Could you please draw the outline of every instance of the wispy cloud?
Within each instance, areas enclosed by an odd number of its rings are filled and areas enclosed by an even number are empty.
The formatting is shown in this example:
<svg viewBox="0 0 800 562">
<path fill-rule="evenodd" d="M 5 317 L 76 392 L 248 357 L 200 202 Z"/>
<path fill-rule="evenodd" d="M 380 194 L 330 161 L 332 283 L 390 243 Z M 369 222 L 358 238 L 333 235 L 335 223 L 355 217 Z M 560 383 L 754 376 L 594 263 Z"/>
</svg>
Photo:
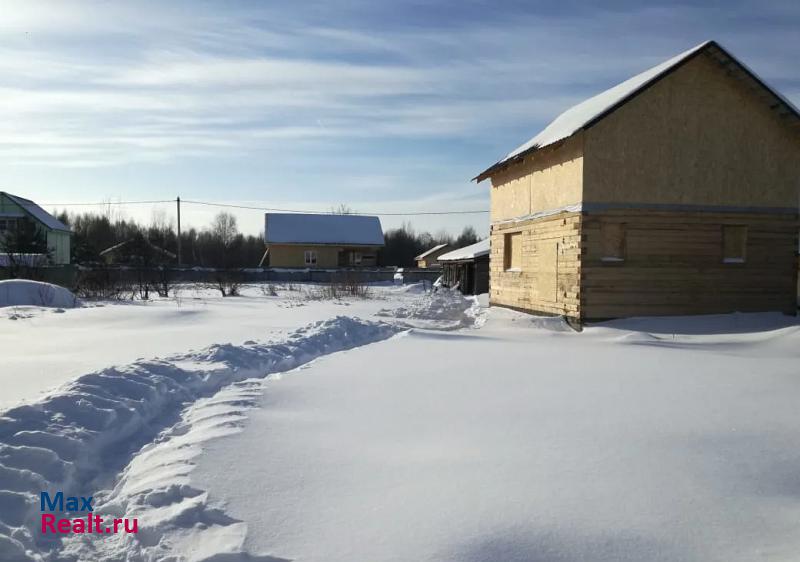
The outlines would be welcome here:
<svg viewBox="0 0 800 562">
<path fill-rule="evenodd" d="M 718 38 L 797 103 L 800 98 L 795 60 L 800 14 L 796 1 L 755 6 L 742 2 L 696 4 L 570 1 L 546 7 L 514 2 L 380 3 L 363 1 L 304 3 L 41 1 L 5 1 L 0 38 L 0 176 L 46 196 L 66 185 L 88 195 L 155 192 L 164 186 L 244 197 L 255 186 L 291 186 L 291 198 L 301 194 L 310 201 L 356 197 L 370 184 L 383 200 L 421 201 L 433 190 L 457 191 L 479 169 L 529 137 L 567 106 L 709 37 Z"/>
</svg>

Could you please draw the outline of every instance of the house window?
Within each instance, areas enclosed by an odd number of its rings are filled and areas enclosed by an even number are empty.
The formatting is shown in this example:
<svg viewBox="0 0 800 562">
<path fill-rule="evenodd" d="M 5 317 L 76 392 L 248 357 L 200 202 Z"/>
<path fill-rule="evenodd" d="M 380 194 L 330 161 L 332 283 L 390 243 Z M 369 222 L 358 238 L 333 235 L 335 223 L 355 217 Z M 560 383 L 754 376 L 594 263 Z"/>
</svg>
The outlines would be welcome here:
<svg viewBox="0 0 800 562">
<path fill-rule="evenodd" d="M 315 266 L 317 263 L 317 255 L 316 251 L 312 250 L 306 250 L 304 253 L 304 259 L 305 265 L 310 266 Z"/>
<path fill-rule="evenodd" d="M 362 257 L 363 257 L 361 252 L 352 252 L 351 255 L 351 264 L 354 265 L 360 265 L 362 262 Z"/>
<path fill-rule="evenodd" d="M 740 226 L 726 225 L 722 227 L 723 263 L 744 263 L 746 260 L 747 226 Z"/>
<path fill-rule="evenodd" d="M 2 232 L 14 230 L 16 222 L 15 219 L 0 219 L 0 232 Z"/>
<path fill-rule="evenodd" d="M 522 237 L 520 232 L 505 234 L 504 239 L 504 269 L 507 271 L 520 271 L 522 264 Z"/>
<path fill-rule="evenodd" d="M 0 219 L 0 232 L 6 231 L 7 229 L 7 221 L 4 219 Z"/>
<path fill-rule="evenodd" d="M 602 250 L 601 261 L 606 262 L 621 262 L 625 260 L 626 240 L 625 223 L 601 223 Z"/>
</svg>

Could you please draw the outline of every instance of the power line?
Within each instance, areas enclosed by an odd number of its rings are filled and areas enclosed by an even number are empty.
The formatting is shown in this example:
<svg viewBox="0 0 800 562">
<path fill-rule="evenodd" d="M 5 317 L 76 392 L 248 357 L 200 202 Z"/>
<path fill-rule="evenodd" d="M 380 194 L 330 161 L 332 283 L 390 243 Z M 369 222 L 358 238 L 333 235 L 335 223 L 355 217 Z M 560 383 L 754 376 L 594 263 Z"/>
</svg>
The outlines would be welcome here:
<svg viewBox="0 0 800 562">
<path fill-rule="evenodd" d="M 293 213 L 322 214 L 330 214 L 330 211 L 288 209 L 282 208 L 262 207 L 230 204 L 188 200 L 182 200 L 183 203 L 211 206 L 266 211 L 284 212 Z M 470 210 L 466 211 L 454 211 L 410 212 L 356 212 L 354 211 L 346 214 L 361 215 L 401 216 L 412 215 L 438 215 L 461 214 L 467 214 L 488 213 L 488 210 Z"/>
<path fill-rule="evenodd" d="M 41 203 L 40 205 L 51 207 L 83 206 L 99 206 L 122 205 L 145 204 L 175 203 L 174 198 L 169 200 L 151 200 L 129 201 L 111 201 L 99 202 L 77 203 Z"/>
<path fill-rule="evenodd" d="M 294 213 L 317 214 L 330 214 L 331 211 L 291 209 L 253 206 L 180 199 L 182 204 L 190 204 L 223 208 L 232 208 L 248 210 Z M 484 214 L 490 212 L 487 210 L 460 210 L 456 211 L 428 211 L 406 212 L 358 212 L 354 211 L 347 214 L 358 215 L 397 216 L 451 215 Z M 43 203 L 42 205 L 50 207 L 81 206 L 99 206 L 122 205 L 175 203 L 175 200 L 150 200 L 148 201 L 117 201 L 82 203 Z"/>
</svg>

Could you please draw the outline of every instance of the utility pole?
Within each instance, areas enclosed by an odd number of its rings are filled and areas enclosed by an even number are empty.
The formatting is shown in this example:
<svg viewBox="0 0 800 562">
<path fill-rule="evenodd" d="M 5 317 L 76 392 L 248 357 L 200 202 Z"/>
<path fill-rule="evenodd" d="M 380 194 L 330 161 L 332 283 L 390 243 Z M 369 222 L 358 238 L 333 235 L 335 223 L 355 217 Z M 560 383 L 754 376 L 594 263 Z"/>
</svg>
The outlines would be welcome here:
<svg viewBox="0 0 800 562">
<path fill-rule="evenodd" d="M 176 200 L 177 206 L 177 259 L 178 267 L 181 267 L 182 263 L 181 244 L 181 201 L 179 195 Z"/>
</svg>

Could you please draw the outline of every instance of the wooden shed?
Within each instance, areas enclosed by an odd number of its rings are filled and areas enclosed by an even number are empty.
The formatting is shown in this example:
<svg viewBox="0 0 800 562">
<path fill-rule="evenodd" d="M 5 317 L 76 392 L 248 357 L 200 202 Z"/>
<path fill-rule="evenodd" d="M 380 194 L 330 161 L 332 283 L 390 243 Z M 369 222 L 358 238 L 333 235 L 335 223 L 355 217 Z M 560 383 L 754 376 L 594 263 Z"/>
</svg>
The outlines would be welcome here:
<svg viewBox="0 0 800 562">
<path fill-rule="evenodd" d="M 578 321 L 642 315 L 663 315 L 765 311 L 796 312 L 798 225 L 798 191 L 800 187 L 800 111 L 718 44 L 709 40 L 565 111 L 544 130 L 474 178 L 491 180 L 491 303 L 539 313 L 561 314 Z"/>
<path fill-rule="evenodd" d="M 475 244 L 458 249 L 444 254 L 439 257 L 443 269 L 442 282 L 445 287 L 458 288 L 464 295 L 481 294 L 489 292 L 489 264 L 490 242 L 488 238 Z"/>
<path fill-rule="evenodd" d="M 427 250 L 414 258 L 417 264 L 417 267 L 422 269 L 433 268 L 440 268 L 442 264 L 440 262 L 438 258 L 443 254 L 449 251 L 449 244 L 439 244 Z"/>
</svg>

